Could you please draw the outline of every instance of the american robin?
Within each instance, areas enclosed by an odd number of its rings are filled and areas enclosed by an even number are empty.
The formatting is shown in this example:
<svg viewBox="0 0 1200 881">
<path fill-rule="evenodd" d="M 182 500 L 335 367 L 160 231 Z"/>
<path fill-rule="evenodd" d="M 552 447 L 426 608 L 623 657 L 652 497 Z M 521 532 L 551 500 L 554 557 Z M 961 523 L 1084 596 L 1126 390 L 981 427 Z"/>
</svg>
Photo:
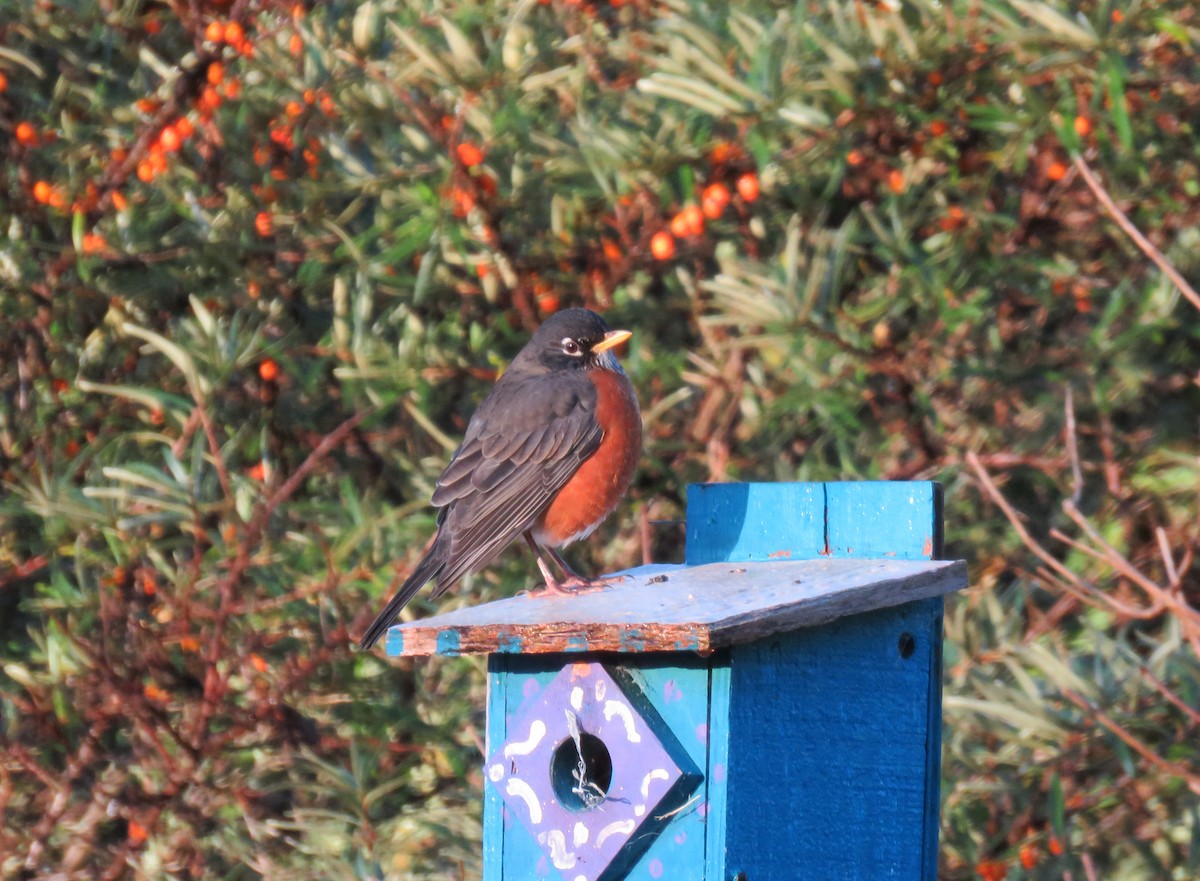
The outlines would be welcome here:
<svg viewBox="0 0 1200 881">
<path fill-rule="evenodd" d="M 566 592 L 604 583 L 576 575 L 554 549 L 589 535 L 615 508 L 629 487 L 642 447 L 642 426 L 636 395 L 611 349 L 632 336 L 628 330 L 611 330 L 600 316 L 586 309 L 569 309 L 554 314 L 541 325 L 472 416 L 462 443 L 439 479 L 431 500 L 440 509 L 437 533 L 421 561 L 361 638 L 360 647 L 369 648 L 382 636 L 404 606 L 426 582 L 435 581 L 437 597 L 466 574 L 482 568 L 519 536 L 523 536 L 536 558 L 548 592 Z M 565 580 L 555 579 L 542 550 L 562 569 Z"/>
</svg>

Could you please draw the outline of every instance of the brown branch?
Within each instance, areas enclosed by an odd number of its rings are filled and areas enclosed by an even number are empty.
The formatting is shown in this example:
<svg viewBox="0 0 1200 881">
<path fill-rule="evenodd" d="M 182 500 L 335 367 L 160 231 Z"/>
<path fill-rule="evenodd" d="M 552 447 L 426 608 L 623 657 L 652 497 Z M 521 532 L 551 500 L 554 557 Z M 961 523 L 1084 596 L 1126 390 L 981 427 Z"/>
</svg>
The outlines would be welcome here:
<svg viewBox="0 0 1200 881">
<path fill-rule="evenodd" d="M 1138 247 L 1168 278 L 1177 288 L 1196 308 L 1200 310 L 1200 295 L 1183 277 L 1168 260 L 1136 227 L 1114 202 L 1087 163 L 1080 154 L 1072 154 L 1072 161 L 1096 198 L 1120 227 L 1134 242 Z"/>
<path fill-rule="evenodd" d="M 1193 793 L 1200 794 L 1200 776 L 1186 765 L 1162 758 L 1140 739 L 1118 723 L 1096 705 L 1088 701 L 1070 689 L 1064 689 L 1062 693 L 1073 703 L 1086 713 L 1090 713 L 1098 723 L 1109 731 L 1148 762 L 1169 775 L 1178 777 L 1183 780 Z"/>
</svg>

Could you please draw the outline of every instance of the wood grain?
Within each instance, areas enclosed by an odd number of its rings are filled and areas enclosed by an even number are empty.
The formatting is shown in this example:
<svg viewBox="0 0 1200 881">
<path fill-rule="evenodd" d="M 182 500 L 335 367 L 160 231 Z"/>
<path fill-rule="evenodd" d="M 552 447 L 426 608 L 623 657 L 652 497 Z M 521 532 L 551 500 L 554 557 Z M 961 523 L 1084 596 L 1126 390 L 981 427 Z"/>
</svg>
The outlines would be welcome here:
<svg viewBox="0 0 1200 881">
<path fill-rule="evenodd" d="M 802 627 L 809 627 L 847 616 L 943 594 L 966 587 L 967 574 L 964 562 L 885 559 L 821 559 L 813 560 L 731 564 L 718 563 L 689 567 L 651 566 L 629 571 L 624 582 L 600 591 L 573 596 L 515 597 L 391 628 L 386 646 L 390 655 L 420 656 L 495 653 L 710 651 Z"/>
</svg>

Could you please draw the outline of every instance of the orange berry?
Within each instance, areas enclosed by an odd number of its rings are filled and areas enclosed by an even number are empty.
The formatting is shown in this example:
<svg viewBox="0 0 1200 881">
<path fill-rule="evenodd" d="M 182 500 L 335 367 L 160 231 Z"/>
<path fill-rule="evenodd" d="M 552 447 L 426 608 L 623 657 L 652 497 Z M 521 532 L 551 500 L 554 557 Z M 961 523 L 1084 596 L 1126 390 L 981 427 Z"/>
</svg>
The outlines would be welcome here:
<svg viewBox="0 0 1200 881">
<path fill-rule="evenodd" d="M 905 181 L 903 172 L 898 169 L 894 169 L 889 172 L 888 179 L 888 186 L 895 194 L 902 194 L 905 190 Z"/>
<path fill-rule="evenodd" d="M 865 156 L 859 149 L 852 149 L 847 153 L 846 160 L 847 164 L 852 167 L 857 167 L 861 165 L 865 162 Z"/>
<path fill-rule="evenodd" d="M 1123 11 L 1118 9 L 1114 9 L 1111 14 L 1111 20 L 1115 23 L 1119 24 L 1123 22 L 1125 17 Z"/>
<path fill-rule="evenodd" d="M 751 172 L 741 175 L 736 182 L 736 187 L 739 194 L 745 202 L 754 202 L 759 198 L 760 192 L 760 183 L 757 174 Z"/>
<path fill-rule="evenodd" d="M 259 364 L 259 374 L 262 379 L 267 382 L 273 382 L 278 378 L 280 371 L 279 367 L 276 361 L 271 358 L 266 358 Z"/>
<path fill-rule="evenodd" d="M 462 142 L 456 148 L 456 154 L 464 166 L 469 167 L 477 166 L 483 162 L 484 154 L 482 150 L 477 146 L 469 142 Z"/>
<path fill-rule="evenodd" d="M 221 22 L 214 20 L 208 24 L 205 30 L 205 38 L 209 41 L 218 44 L 222 42 L 224 38 L 225 29 Z"/>
<path fill-rule="evenodd" d="M 223 34 L 225 42 L 236 49 L 238 48 L 245 38 L 244 30 L 241 24 L 235 21 L 230 21 L 225 25 Z"/>
<path fill-rule="evenodd" d="M 247 294 L 252 299 L 258 299 L 261 295 L 261 286 L 259 282 L 251 280 L 247 284 Z"/>
<path fill-rule="evenodd" d="M 204 115 L 211 115 L 215 110 L 219 108 L 223 100 L 219 92 L 211 85 L 206 85 L 200 95 L 196 102 L 197 109 Z"/>
<path fill-rule="evenodd" d="M 290 152 L 294 147 L 293 128 L 289 125 L 279 125 L 271 129 L 270 136 L 271 140 Z"/>
<path fill-rule="evenodd" d="M 707 218 L 711 220 L 716 220 L 720 218 L 724 210 L 724 204 L 710 199 L 703 199 L 701 205 L 702 214 Z"/>
<path fill-rule="evenodd" d="M 260 236 L 265 238 L 271 236 L 274 231 L 272 215 L 268 212 L 262 211 L 256 215 L 255 222 L 255 229 Z"/>
<path fill-rule="evenodd" d="M 1064 851 L 1063 845 L 1057 837 L 1051 834 L 1047 845 L 1050 853 L 1055 856 L 1061 855 Z"/>
<path fill-rule="evenodd" d="M 35 128 L 29 121 L 22 121 L 16 126 L 14 134 L 15 138 L 20 145 L 25 146 L 33 146 L 37 144 L 39 139 Z"/>
<path fill-rule="evenodd" d="M 46 180 L 39 180 L 34 185 L 32 191 L 35 201 L 42 204 L 48 203 L 50 199 L 52 191 L 51 185 Z"/>
<path fill-rule="evenodd" d="M 180 137 L 175 128 L 171 126 L 166 126 L 160 133 L 158 142 L 162 149 L 166 153 L 173 153 L 180 149 L 182 142 Z"/>
<path fill-rule="evenodd" d="M 8 80 L 6 75 L 2 72 L 0 72 L 0 94 L 6 91 L 8 87 Z"/>
<path fill-rule="evenodd" d="M 138 163 L 136 170 L 136 175 L 140 181 L 147 183 L 153 180 L 155 173 L 153 166 L 149 161 L 144 159 Z"/>
<path fill-rule="evenodd" d="M 162 23 L 155 15 L 146 16 L 143 26 L 146 33 L 150 35 L 154 35 L 160 32 L 162 28 Z"/>
<path fill-rule="evenodd" d="M 676 254 L 676 246 L 674 237 L 668 231 L 658 231 L 652 238 L 650 244 L 650 249 L 653 256 L 660 261 L 670 260 Z"/>
<path fill-rule="evenodd" d="M 1086 116 L 1079 115 L 1074 118 L 1074 131 L 1081 137 L 1086 137 L 1092 132 L 1092 126 L 1090 121 Z"/>
<path fill-rule="evenodd" d="M 606 258 L 611 261 L 617 261 L 621 259 L 623 255 L 619 246 L 611 240 L 607 239 L 602 239 L 602 250 Z"/>
<path fill-rule="evenodd" d="M 289 40 L 289 51 L 294 55 L 300 55 L 302 52 L 304 47 L 303 40 L 299 33 L 294 33 Z"/>
<path fill-rule="evenodd" d="M 682 212 L 675 215 L 671 220 L 669 225 L 671 233 L 675 236 L 680 238 L 688 236 L 688 226 L 687 221 Z"/>
<path fill-rule="evenodd" d="M 297 101 L 293 100 L 288 102 L 285 107 L 286 116 L 293 117 L 299 116 L 303 111 L 303 106 Z"/>
<path fill-rule="evenodd" d="M 333 116 L 337 107 L 331 96 L 325 94 L 320 99 L 320 110 L 327 116 Z"/>
<path fill-rule="evenodd" d="M 740 157 L 741 151 L 739 147 L 728 142 L 723 141 L 714 146 L 709 155 L 710 163 L 714 165 L 722 165 Z"/>
<path fill-rule="evenodd" d="M 224 66 L 218 61 L 212 61 L 207 68 L 206 76 L 207 82 L 212 85 L 218 85 L 224 80 Z"/>
<path fill-rule="evenodd" d="M 986 860 L 978 863 L 975 868 L 977 873 L 983 881 L 1003 881 L 1007 876 L 1007 867 L 1004 862 L 997 860 Z"/>
<path fill-rule="evenodd" d="M 157 703 L 165 703 L 169 701 L 170 695 L 160 687 L 153 683 L 147 683 L 143 689 L 143 693 L 146 698 Z"/>
<path fill-rule="evenodd" d="M 312 106 L 316 101 L 316 94 L 315 90 L 311 88 L 307 88 L 303 93 L 302 97 L 305 103 Z"/>
<path fill-rule="evenodd" d="M 702 194 L 702 201 L 710 201 L 720 205 L 722 209 L 730 202 L 730 194 L 728 189 L 724 184 L 718 183 L 714 183 L 705 188 Z"/>
<path fill-rule="evenodd" d="M 943 74 L 939 71 L 932 71 L 928 77 L 928 82 L 935 87 L 940 86 L 943 82 Z"/>
<path fill-rule="evenodd" d="M 560 300 L 558 296 L 552 293 L 546 293 L 538 296 L 537 300 L 540 311 L 544 314 L 548 315 L 558 311 L 560 304 Z"/>
<path fill-rule="evenodd" d="M 935 120 L 930 123 L 930 133 L 935 137 L 940 137 L 946 134 L 948 127 L 947 123 L 942 120 Z"/>
<path fill-rule="evenodd" d="M 249 657 L 250 662 L 257 672 L 262 673 L 266 672 L 269 668 L 268 662 L 257 653 L 252 653 Z"/>
<path fill-rule="evenodd" d="M 1068 169 L 1065 163 L 1056 160 L 1049 165 L 1046 172 L 1048 178 L 1052 181 L 1060 181 L 1066 176 Z"/>
<path fill-rule="evenodd" d="M 134 820 L 129 820 L 127 830 L 127 838 L 130 843 L 135 846 L 143 844 L 148 838 L 148 830 L 139 823 Z M 148 690 L 154 686 L 147 686 Z"/>
<path fill-rule="evenodd" d="M 263 461 L 260 461 L 247 470 L 247 475 L 253 480 L 261 482 L 266 480 L 268 475 L 268 471 L 267 467 Z"/>
<path fill-rule="evenodd" d="M 1025 844 L 1020 848 L 1019 855 L 1019 859 L 1022 867 L 1028 871 L 1036 867 L 1038 860 L 1038 855 L 1036 846 L 1031 842 Z"/>
<path fill-rule="evenodd" d="M 198 652 L 200 647 L 198 639 L 191 637 L 184 637 L 180 639 L 180 647 L 182 651 L 193 653 Z"/>
<path fill-rule="evenodd" d="M 186 117 L 181 117 L 174 123 L 174 128 L 180 139 L 185 140 L 191 137 L 194 133 L 194 124 Z"/>
<path fill-rule="evenodd" d="M 81 244 L 81 249 L 84 254 L 93 254 L 98 253 L 104 250 L 108 247 L 107 242 L 103 235 L 93 232 L 89 232 L 82 237 Z"/>
<path fill-rule="evenodd" d="M 226 98 L 233 100 L 240 96 L 241 88 L 240 80 L 236 78 L 232 78 L 227 82 L 225 83 L 224 92 Z"/>
<path fill-rule="evenodd" d="M 475 199 L 470 193 L 459 187 L 455 187 L 450 194 L 453 205 L 453 212 L 456 217 L 465 218 L 470 211 L 475 205 Z"/>
<path fill-rule="evenodd" d="M 61 209 L 65 208 L 67 203 L 66 198 L 62 191 L 59 187 L 56 186 L 51 188 L 48 204 L 53 208 L 62 210 Z"/>
<path fill-rule="evenodd" d="M 124 211 L 128 206 L 128 199 L 119 191 L 114 190 L 111 195 L 112 203 L 115 208 L 119 211 Z"/>
</svg>

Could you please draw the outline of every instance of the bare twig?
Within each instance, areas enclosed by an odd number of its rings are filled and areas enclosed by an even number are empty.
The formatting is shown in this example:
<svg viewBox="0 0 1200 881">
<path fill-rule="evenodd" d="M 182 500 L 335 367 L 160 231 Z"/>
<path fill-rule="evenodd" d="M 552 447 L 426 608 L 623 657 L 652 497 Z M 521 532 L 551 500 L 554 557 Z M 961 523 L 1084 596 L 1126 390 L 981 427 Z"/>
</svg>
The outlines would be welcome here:
<svg viewBox="0 0 1200 881">
<path fill-rule="evenodd" d="M 1167 774 L 1178 777 L 1185 782 L 1191 791 L 1200 794 L 1200 777 L 1189 766 L 1162 758 L 1140 739 L 1118 723 L 1096 705 L 1069 689 L 1064 689 L 1062 694 L 1083 711 L 1092 715 L 1099 724 L 1108 730 L 1145 760 Z"/>
<path fill-rule="evenodd" d="M 1065 426 L 1064 430 L 1068 456 L 1071 464 L 1073 489 L 1071 499 L 1073 503 L 1078 503 L 1082 495 L 1083 485 L 1082 471 L 1079 460 L 1072 387 L 1068 385 L 1066 389 L 1065 402 Z"/>
<path fill-rule="evenodd" d="M 1200 295 L 1173 266 L 1167 259 L 1134 225 L 1115 203 L 1081 155 L 1073 154 L 1072 159 L 1075 166 L 1097 199 L 1121 228 L 1134 242 L 1144 254 L 1152 260 L 1177 288 L 1196 308 L 1200 310 Z"/>
</svg>

